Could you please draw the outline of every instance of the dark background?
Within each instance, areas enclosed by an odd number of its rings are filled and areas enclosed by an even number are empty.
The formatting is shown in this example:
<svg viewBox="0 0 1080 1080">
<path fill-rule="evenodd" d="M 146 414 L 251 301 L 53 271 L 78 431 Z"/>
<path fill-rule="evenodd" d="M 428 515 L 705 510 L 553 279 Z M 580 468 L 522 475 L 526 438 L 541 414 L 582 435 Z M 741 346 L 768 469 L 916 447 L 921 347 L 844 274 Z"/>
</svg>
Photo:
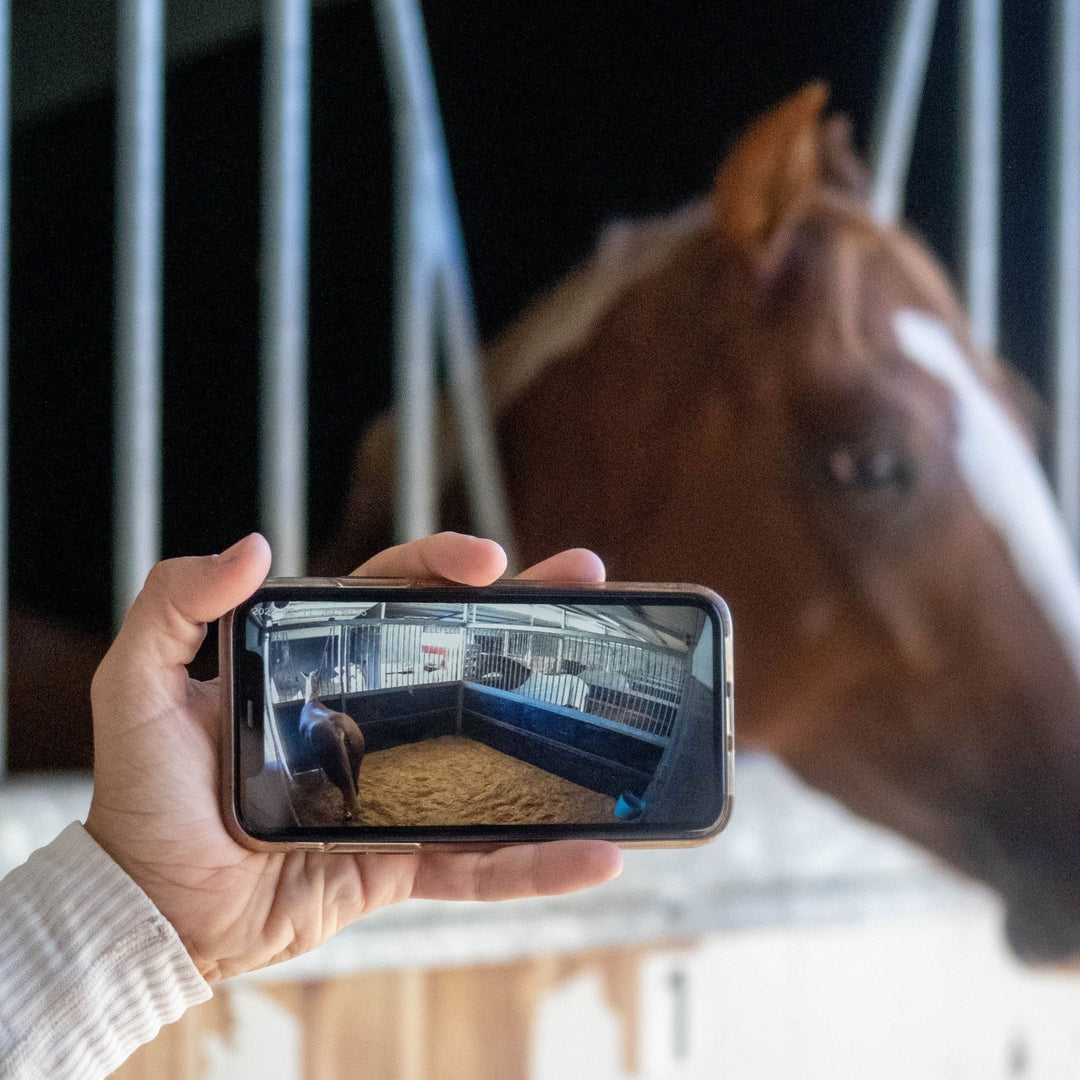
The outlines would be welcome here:
<svg viewBox="0 0 1080 1080">
<path fill-rule="evenodd" d="M 587 253 L 606 220 L 669 210 L 705 190 L 725 149 L 748 120 L 813 77 L 831 84 L 833 106 L 851 115 L 859 146 L 867 146 L 893 4 L 884 2 L 628 3 L 499 3 L 459 0 L 424 7 L 483 333 L 497 331 L 540 290 Z M 12 588 L 16 598 L 96 628 L 108 625 L 109 569 L 114 97 L 107 88 L 18 124 L 12 146 Z M 256 525 L 256 413 L 260 40 L 254 32 L 170 69 L 166 101 L 165 432 L 165 555 L 217 551 Z M 310 388 L 311 548 L 320 546 L 338 513 L 353 447 L 365 423 L 389 402 L 391 188 L 388 108 L 372 16 L 366 4 L 325 4 L 313 18 Z M 1046 6 L 1023 0 L 1005 5 L 1002 350 L 1040 385 L 1045 380 L 1050 41 Z M 956 0 L 942 0 L 908 192 L 907 217 L 951 268 L 955 266 L 959 59 Z"/>
</svg>

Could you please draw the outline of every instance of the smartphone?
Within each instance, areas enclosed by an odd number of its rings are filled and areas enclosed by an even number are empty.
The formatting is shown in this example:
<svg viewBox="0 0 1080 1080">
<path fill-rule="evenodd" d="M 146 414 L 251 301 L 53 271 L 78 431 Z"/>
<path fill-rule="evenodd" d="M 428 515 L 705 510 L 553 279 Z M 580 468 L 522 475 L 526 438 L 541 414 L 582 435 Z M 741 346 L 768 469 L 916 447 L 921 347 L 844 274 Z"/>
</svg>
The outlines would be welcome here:
<svg viewBox="0 0 1080 1080">
<path fill-rule="evenodd" d="M 733 727 L 732 626 L 725 602 L 704 586 L 656 584 L 562 584 L 509 580 L 482 589 L 451 584 L 386 580 L 274 578 L 221 621 L 219 641 L 224 702 L 223 807 L 228 828 L 246 846 L 267 850 L 295 849 L 413 851 L 421 845 L 482 845 L 573 837 L 598 837 L 629 845 L 692 845 L 713 838 L 729 819 L 732 799 Z"/>
</svg>

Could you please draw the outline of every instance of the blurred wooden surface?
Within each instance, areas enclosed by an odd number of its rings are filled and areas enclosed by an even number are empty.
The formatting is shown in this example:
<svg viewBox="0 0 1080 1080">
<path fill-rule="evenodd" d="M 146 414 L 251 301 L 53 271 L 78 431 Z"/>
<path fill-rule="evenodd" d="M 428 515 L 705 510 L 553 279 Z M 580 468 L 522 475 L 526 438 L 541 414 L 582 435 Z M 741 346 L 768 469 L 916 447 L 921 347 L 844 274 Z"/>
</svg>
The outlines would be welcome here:
<svg viewBox="0 0 1080 1080">
<path fill-rule="evenodd" d="M 506 964 L 447 969 L 385 971 L 299 983 L 236 984 L 220 988 L 213 999 L 165 1029 L 114 1074 L 117 1080 L 203 1080 L 231 1074 L 235 1080 L 259 1074 L 258 1054 L 249 1044 L 258 1038 L 272 1055 L 277 1037 L 293 1021 L 301 1036 L 294 1061 L 277 1060 L 277 1069 L 263 1074 L 276 1080 L 290 1080 L 298 1064 L 303 1080 L 337 1080 L 353 1076 L 371 1080 L 504 1080 L 530 1077 L 537 1007 L 549 992 L 586 973 L 599 977 L 605 1003 L 618 1020 L 621 1032 L 621 1069 L 628 1074 L 638 1073 L 640 963 L 647 950 L 637 948 L 535 958 Z M 283 1011 L 276 1025 L 266 1003 Z"/>
<path fill-rule="evenodd" d="M 121 1080 L 693 1080 L 867 1080 L 1062 1080 L 1080 1075 L 1080 978 L 1022 967 L 1003 948 L 998 908 L 976 895 L 953 910 L 896 915 L 830 926 L 776 926 L 712 935 L 690 943 L 589 951 L 457 968 L 403 969 L 288 983 L 250 977 L 233 981 L 141 1050 L 115 1074 Z"/>
</svg>

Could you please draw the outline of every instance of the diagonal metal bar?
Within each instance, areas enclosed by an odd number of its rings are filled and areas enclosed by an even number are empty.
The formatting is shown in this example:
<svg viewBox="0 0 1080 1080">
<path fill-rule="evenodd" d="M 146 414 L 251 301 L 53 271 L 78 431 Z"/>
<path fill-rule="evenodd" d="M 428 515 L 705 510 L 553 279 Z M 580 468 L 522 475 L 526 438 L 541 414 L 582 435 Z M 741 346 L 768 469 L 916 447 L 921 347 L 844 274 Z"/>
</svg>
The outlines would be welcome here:
<svg viewBox="0 0 1080 1080">
<path fill-rule="evenodd" d="M 423 23 L 416 0 L 375 0 L 374 5 L 387 72 L 395 137 L 396 177 L 395 328 L 395 397 L 398 425 L 398 499 L 395 528 L 399 541 L 433 532 L 438 520 L 438 472 L 435 466 L 435 347 L 440 342 L 445 346 L 451 396 L 461 438 L 467 487 L 477 530 L 501 542 L 513 562 L 511 530 L 493 431 L 483 389 L 471 285 Z"/>
<path fill-rule="evenodd" d="M 898 0 L 891 29 L 882 86 L 874 119 L 870 153 L 873 180 L 871 196 L 872 211 L 876 220 L 885 224 L 894 223 L 901 216 L 915 130 L 937 13 L 937 0 Z"/>
</svg>

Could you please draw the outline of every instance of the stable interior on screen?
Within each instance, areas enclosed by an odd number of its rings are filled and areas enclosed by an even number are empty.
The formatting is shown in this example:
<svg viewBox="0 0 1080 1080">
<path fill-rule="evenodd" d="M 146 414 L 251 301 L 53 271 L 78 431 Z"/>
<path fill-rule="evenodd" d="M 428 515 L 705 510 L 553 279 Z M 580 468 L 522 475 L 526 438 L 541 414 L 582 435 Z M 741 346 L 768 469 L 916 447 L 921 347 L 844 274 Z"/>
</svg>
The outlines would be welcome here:
<svg viewBox="0 0 1080 1080">
<path fill-rule="evenodd" d="M 703 607 L 688 605 L 367 602 L 346 599 L 260 602 L 251 608 L 244 629 L 245 648 L 260 658 L 263 706 L 261 741 L 241 740 L 241 798 L 245 822 L 258 830 L 304 826 L 444 826 L 629 823 L 711 823 L 720 806 L 714 737 L 714 648 L 712 624 Z"/>
</svg>

